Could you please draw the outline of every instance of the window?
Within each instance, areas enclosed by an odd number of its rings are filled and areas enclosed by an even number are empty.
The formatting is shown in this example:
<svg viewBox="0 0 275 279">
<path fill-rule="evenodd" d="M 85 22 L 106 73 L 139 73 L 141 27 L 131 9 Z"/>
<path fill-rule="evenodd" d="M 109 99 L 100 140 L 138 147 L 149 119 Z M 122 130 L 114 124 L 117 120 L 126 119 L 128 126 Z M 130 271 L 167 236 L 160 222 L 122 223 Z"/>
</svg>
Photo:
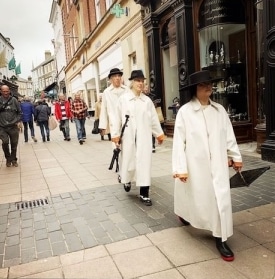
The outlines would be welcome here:
<svg viewBox="0 0 275 279">
<path fill-rule="evenodd" d="M 100 0 L 95 0 L 96 15 L 97 24 L 99 22 L 101 18 L 100 9 Z"/>
<path fill-rule="evenodd" d="M 105 0 L 106 6 L 106 10 L 108 10 L 112 4 L 113 1 L 111 0 Z"/>
</svg>

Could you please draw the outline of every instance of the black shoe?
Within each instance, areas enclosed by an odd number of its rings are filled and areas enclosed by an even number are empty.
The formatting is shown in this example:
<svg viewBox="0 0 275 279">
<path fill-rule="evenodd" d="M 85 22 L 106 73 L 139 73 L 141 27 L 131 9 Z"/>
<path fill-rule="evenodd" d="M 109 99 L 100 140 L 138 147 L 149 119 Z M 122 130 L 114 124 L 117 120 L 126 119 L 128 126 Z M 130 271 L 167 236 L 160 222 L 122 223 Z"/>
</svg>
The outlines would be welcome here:
<svg viewBox="0 0 275 279">
<path fill-rule="evenodd" d="M 118 175 L 118 182 L 121 183 L 121 177 L 122 176 Z"/>
<path fill-rule="evenodd" d="M 7 161 L 6 164 L 7 167 L 11 167 L 12 165 L 12 163 Z"/>
<path fill-rule="evenodd" d="M 47 141 L 50 141 L 50 137 L 47 137 Z"/>
<path fill-rule="evenodd" d="M 18 167 L 18 163 L 16 161 L 12 161 L 12 165 L 15 167 Z"/>
<path fill-rule="evenodd" d="M 152 202 L 150 198 L 149 197 L 145 197 L 141 195 L 140 196 L 139 195 L 140 199 L 144 205 L 148 206 L 152 206 Z"/>
<path fill-rule="evenodd" d="M 216 247 L 219 252 L 220 253 L 223 260 L 228 261 L 233 261 L 234 259 L 234 254 L 225 241 L 223 243 L 221 238 L 215 237 L 216 243 Z"/>
<path fill-rule="evenodd" d="M 190 224 L 190 223 L 182 218 L 183 217 L 178 216 L 178 218 L 181 222 L 183 225 L 184 226 L 189 226 Z"/>
<path fill-rule="evenodd" d="M 101 136 L 101 140 L 104 140 L 104 136 Z"/>
<path fill-rule="evenodd" d="M 124 189 L 127 193 L 128 192 L 131 190 L 131 182 L 127 183 L 125 183 L 124 185 Z"/>
<path fill-rule="evenodd" d="M 46 142 L 46 139 L 44 137 L 42 138 L 43 142 Z"/>
<path fill-rule="evenodd" d="M 80 145 L 83 145 L 83 140 L 79 140 Z"/>
<path fill-rule="evenodd" d="M 65 140 L 69 141 L 72 139 L 70 138 L 68 138 Z"/>
</svg>

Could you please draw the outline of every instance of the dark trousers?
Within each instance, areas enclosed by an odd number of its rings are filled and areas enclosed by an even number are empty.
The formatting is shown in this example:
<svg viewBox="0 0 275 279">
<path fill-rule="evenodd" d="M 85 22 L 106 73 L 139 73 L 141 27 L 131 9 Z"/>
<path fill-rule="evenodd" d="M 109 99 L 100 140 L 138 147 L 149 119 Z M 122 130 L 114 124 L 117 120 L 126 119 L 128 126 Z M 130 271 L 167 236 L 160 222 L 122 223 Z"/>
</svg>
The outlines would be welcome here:
<svg viewBox="0 0 275 279">
<path fill-rule="evenodd" d="M 13 126 L 4 128 L 0 127 L 0 138 L 2 141 L 2 148 L 7 162 L 16 162 L 17 160 L 16 153 L 17 155 L 17 149 L 19 137 L 19 129 L 17 125 L 13 125 Z M 10 143 L 10 148 L 9 146 Z"/>
<path fill-rule="evenodd" d="M 28 122 L 23 122 L 24 130 L 24 138 L 26 143 L 28 140 L 28 126 L 29 128 L 31 133 L 31 137 L 34 137 L 34 127 L 33 120 L 32 120 Z"/>
<path fill-rule="evenodd" d="M 41 135 L 44 142 L 46 140 L 45 136 L 45 132 L 46 130 L 46 134 L 48 141 L 50 137 L 50 132 L 48 124 L 48 120 L 46 121 L 38 121 L 39 127 L 40 127 Z"/>
</svg>

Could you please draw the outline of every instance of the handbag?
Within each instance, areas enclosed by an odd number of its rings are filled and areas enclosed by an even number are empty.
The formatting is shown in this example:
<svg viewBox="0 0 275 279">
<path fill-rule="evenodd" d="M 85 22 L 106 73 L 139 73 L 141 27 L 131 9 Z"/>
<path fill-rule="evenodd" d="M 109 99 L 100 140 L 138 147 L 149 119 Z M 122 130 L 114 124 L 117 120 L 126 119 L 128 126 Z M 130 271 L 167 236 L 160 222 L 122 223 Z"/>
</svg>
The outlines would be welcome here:
<svg viewBox="0 0 275 279">
<path fill-rule="evenodd" d="M 92 130 L 92 134 L 99 134 L 100 133 L 99 126 L 99 119 L 96 119 L 94 122 L 94 126 Z"/>
<path fill-rule="evenodd" d="M 160 123 L 164 123 L 164 118 L 161 107 L 156 107 L 157 114 L 159 119 Z"/>
<path fill-rule="evenodd" d="M 57 123 L 55 119 L 51 116 L 50 116 L 48 121 L 48 125 L 50 130 L 54 130 L 57 126 Z"/>
</svg>

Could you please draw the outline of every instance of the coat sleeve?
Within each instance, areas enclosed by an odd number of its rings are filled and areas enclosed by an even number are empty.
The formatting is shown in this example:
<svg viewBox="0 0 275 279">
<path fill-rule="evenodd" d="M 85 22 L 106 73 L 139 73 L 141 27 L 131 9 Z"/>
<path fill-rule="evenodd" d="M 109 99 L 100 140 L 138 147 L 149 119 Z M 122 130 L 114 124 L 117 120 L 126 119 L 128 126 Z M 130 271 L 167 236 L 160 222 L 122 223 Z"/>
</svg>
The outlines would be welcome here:
<svg viewBox="0 0 275 279">
<path fill-rule="evenodd" d="M 185 149 L 186 145 L 186 133 L 184 117 L 184 111 L 182 107 L 178 112 L 176 118 L 174 130 L 173 144 L 172 157 L 172 169 L 173 175 L 180 174 L 188 174 L 186 155 Z"/>
<path fill-rule="evenodd" d="M 107 127 L 108 120 L 107 107 L 106 97 L 106 93 L 104 93 L 102 97 L 102 99 L 101 110 L 99 120 L 100 118 L 99 123 L 99 129 L 104 129 L 104 131 Z"/>
<path fill-rule="evenodd" d="M 151 101 L 150 103 L 152 119 L 152 132 L 153 136 L 157 138 L 162 135 L 164 135 L 164 133 L 161 127 L 159 119 L 154 105 Z"/>
<path fill-rule="evenodd" d="M 230 159 L 234 161 L 235 162 L 242 162 L 242 157 L 240 152 L 239 149 L 234 132 L 232 125 L 228 116 L 226 114 L 227 132 L 227 149 L 228 159 Z"/>
</svg>

